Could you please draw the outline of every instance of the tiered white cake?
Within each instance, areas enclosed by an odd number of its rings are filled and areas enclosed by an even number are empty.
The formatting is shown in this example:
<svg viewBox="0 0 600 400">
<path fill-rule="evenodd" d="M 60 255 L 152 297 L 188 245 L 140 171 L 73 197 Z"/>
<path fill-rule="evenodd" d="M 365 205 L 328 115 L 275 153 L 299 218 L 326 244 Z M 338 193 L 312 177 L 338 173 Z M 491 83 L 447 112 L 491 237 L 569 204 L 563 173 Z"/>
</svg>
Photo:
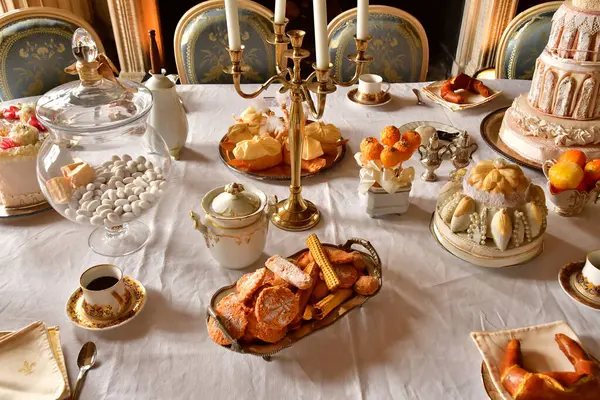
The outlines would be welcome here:
<svg viewBox="0 0 600 400">
<path fill-rule="evenodd" d="M 523 94 L 516 98 L 506 114 L 500 132 L 500 137 L 504 143 L 522 156 L 537 163 L 542 163 L 545 159 L 556 158 L 566 147 L 579 149 L 585 152 L 589 158 L 600 158 L 600 0 L 567 0 L 555 13 L 548 43 L 545 49 L 536 62 L 536 68 L 528 96 Z"/>
</svg>

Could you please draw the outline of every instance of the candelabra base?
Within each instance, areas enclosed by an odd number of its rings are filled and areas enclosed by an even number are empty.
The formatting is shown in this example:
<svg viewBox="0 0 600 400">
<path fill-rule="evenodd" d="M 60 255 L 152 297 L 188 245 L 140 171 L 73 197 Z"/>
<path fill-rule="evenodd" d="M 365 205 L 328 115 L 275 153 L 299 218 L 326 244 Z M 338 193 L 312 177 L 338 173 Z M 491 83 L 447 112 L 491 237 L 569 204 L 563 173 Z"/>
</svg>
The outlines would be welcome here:
<svg viewBox="0 0 600 400">
<path fill-rule="evenodd" d="M 294 198 L 291 198 L 281 201 L 276 205 L 276 210 L 271 219 L 272 223 L 277 227 L 283 230 L 292 231 L 303 231 L 308 230 L 315 226 L 319 223 L 321 216 L 319 211 L 315 205 L 311 202 L 298 197 Z"/>
</svg>

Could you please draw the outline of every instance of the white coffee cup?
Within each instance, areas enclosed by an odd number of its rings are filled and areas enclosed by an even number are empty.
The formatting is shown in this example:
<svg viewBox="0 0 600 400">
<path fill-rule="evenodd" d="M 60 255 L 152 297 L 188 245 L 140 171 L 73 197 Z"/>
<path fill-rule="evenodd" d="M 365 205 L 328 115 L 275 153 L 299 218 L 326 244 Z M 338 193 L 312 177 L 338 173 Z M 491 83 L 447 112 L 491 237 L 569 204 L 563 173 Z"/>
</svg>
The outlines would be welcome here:
<svg viewBox="0 0 600 400">
<path fill-rule="evenodd" d="M 383 97 L 390 89 L 391 85 L 386 82 L 387 87 L 385 90 L 381 90 L 384 83 L 382 77 L 378 75 L 374 74 L 364 74 L 359 77 L 359 81 L 358 90 L 360 96 L 369 97 L 369 98 L 373 97 L 379 99 Z"/>
<path fill-rule="evenodd" d="M 82 273 L 80 280 L 80 286 L 83 292 L 84 299 L 83 305 L 84 312 L 90 317 L 96 319 L 112 319 L 117 317 L 124 312 L 129 302 L 130 295 L 125 287 L 122 270 L 116 266 L 111 264 L 102 264 L 91 267 Z"/>
<path fill-rule="evenodd" d="M 581 273 L 584 278 L 592 285 L 600 287 L 600 249 L 589 252 L 586 257 L 586 262 L 583 268 Z"/>
</svg>

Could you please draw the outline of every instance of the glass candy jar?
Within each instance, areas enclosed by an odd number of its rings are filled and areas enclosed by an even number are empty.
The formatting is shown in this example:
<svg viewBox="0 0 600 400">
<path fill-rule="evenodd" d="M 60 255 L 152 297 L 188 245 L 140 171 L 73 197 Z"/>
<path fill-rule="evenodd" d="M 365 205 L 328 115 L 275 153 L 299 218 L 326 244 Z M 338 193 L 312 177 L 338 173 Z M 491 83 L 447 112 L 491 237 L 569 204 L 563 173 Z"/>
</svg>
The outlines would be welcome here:
<svg viewBox="0 0 600 400">
<path fill-rule="evenodd" d="M 80 80 L 65 84 L 48 92 L 38 101 L 36 112 L 39 120 L 49 129 L 50 135 L 39 150 L 37 170 L 39 184 L 52 207 L 67 219 L 85 225 L 98 227 L 90 235 L 88 243 L 96 253 L 109 256 L 120 256 L 133 253 L 144 246 L 150 235 L 150 229 L 137 219 L 152 209 L 164 195 L 170 164 L 168 148 L 160 135 L 147 124 L 147 116 L 152 106 L 152 94 L 147 88 L 134 82 L 114 79 L 112 63 L 102 55 L 98 55 L 96 45 L 87 31 L 78 28 L 73 37 L 73 53 L 77 59 L 76 68 Z"/>
</svg>

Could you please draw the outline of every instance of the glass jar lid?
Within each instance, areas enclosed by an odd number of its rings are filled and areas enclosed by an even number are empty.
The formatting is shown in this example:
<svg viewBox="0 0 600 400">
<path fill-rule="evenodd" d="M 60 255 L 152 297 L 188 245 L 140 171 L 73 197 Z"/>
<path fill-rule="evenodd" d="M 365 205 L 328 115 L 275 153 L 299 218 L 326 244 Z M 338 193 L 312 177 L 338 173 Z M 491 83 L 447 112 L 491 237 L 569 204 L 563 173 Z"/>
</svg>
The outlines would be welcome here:
<svg viewBox="0 0 600 400">
<path fill-rule="evenodd" d="M 49 128 L 53 129 L 79 132 L 83 135 L 90 133 L 108 130 L 129 124 L 146 115 L 152 106 L 152 93 L 144 86 L 135 82 L 124 80 L 119 80 L 114 77 L 116 70 L 113 64 L 102 54 L 98 54 L 97 45 L 89 33 L 82 27 L 75 31 L 72 41 L 72 49 L 76 62 L 75 66 L 67 68 L 67 72 L 79 74 L 80 80 L 71 82 L 60 86 L 48 92 L 38 100 L 36 111 L 39 120 Z"/>
<path fill-rule="evenodd" d="M 261 207 L 261 199 L 255 194 L 244 189 L 243 185 L 235 183 L 232 183 L 224 187 L 223 192 L 216 196 L 213 200 L 210 206 L 210 214 L 217 215 L 222 217 L 231 218 L 243 217 L 248 216 L 256 212 Z"/>
</svg>

